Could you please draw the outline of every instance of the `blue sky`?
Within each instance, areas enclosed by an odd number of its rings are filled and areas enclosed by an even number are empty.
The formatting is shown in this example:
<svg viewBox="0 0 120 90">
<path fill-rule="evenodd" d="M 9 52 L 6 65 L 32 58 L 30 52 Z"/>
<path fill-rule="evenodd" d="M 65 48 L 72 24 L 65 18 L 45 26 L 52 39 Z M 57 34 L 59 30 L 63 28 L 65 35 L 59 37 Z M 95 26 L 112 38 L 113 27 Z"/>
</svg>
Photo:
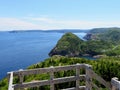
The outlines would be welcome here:
<svg viewBox="0 0 120 90">
<path fill-rule="evenodd" d="M 1 0 L 0 3 L 0 30 L 14 30 L 39 29 L 47 30 L 48 29 L 87 29 L 103 27 L 119 27 L 120 25 L 120 0 Z"/>
</svg>

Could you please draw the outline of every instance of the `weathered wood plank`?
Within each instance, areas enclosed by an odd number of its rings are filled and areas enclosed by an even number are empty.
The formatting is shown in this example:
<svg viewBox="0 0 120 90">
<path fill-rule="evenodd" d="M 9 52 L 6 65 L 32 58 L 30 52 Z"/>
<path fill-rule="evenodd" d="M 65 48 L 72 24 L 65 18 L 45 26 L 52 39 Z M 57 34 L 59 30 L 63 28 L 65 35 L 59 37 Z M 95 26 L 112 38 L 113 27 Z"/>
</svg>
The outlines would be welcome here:
<svg viewBox="0 0 120 90">
<path fill-rule="evenodd" d="M 76 90 L 76 88 L 74 87 L 72 88 L 60 89 L 63 90 Z M 85 90 L 86 86 L 79 86 L 79 90 Z"/>
<path fill-rule="evenodd" d="M 15 89 L 24 88 L 36 87 L 39 86 L 50 85 L 50 80 L 44 80 L 40 81 L 37 81 L 31 82 L 20 84 L 15 84 L 14 87 Z"/>
<path fill-rule="evenodd" d="M 76 64 L 76 90 L 79 90 L 79 83 L 80 85 L 79 77 L 80 71 L 79 64 Z"/>
<path fill-rule="evenodd" d="M 20 72 L 19 75 L 20 82 L 18 83 L 22 84 L 23 82 L 24 76 L 22 72 Z M 25 89 L 21 87 L 20 90 L 24 90 Z M 19 71 L 23 71 L 21 68 Z"/>
<path fill-rule="evenodd" d="M 76 79 L 76 76 L 69 76 L 71 77 L 67 77 L 54 79 L 53 83 L 54 81 L 54 85 L 55 84 L 63 83 L 72 81 L 76 81 L 77 77 Z M 85 75 L 79 75 L 81 76 L 77 79 L 81 80 L 85 79 Z"/>
<path fill-rule="evenodd" d="M 54 70 L 53 72 L 54 67 L 53 66 L 49 67 L 51 68 L 50 77 L 50 90 L 54 90 L 54 82 L 53 84 L 54 76 Z"/>
<path fill-rule="evenodd" d="M 92 90 L 92 85 L 91 84 L 92 80 L 90 76 L 89 75 L 89 68 L 91 70 L 92 67 L 90 65 L 86 65 L 86 90 Z"/>
<path fill-rule="evenodd" d="M 116 78 L 112 78 L 111 82 L 112 86 L 112 90 L 120 90 L 120 81 L 118 81 L 118 78 L 114 77 Z"/>
</svg>

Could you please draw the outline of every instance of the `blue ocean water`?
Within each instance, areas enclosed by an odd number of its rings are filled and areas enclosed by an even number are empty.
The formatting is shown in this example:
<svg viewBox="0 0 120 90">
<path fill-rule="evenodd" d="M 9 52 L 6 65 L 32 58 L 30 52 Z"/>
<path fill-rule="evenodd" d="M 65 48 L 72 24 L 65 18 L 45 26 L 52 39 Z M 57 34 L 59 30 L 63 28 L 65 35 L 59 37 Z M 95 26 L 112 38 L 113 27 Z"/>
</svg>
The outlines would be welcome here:
<svg viewBox="0 0 120 90">
<path fill-rule="evenodd" d="M 30 65 L 33 64 L 37 63 L 44 60 L 45 59 L 49 57 L 48 54 L 52 48 L 56 45 L 57 42 L 64 33 L 54 32 L 17 32 L 13 33 L 7 32 L 0 32 L 0 79 L 1 79 L 7 75 L 7 72 L 12 71 L 18 70 L 20 69 L 24 69 Z M 83 38 L 84 35 L 86 35 L 86 33 L 74 33 L 77 35 L 81 38 Z"/>
</svg>

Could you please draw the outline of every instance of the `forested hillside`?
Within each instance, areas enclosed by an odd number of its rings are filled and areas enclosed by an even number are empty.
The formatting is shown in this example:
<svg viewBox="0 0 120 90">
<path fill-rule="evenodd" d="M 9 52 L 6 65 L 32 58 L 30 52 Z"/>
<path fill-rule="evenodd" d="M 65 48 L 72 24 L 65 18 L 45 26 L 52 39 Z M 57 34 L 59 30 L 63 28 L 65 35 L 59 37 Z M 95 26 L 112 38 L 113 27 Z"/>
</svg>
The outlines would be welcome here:
<svg viewBox="0 0 120 90">
<path fill-rule="evenodd" d="M 76 57 L 77 55 L 77 57 L 86 55 L 86 54 L 90 56 L 101 55 L 105 55 L 107 50 L 107 54 L 109 49 L 114 47 L 112 43 L 102 40 L 90 40 L 84 41 L 79 38 L 75 35 L 71 33 L 66 33 L 66 35 L 65 33 L 57 43 L 55 47 L 53 48 L 49 54 L 50 56 L 57 55 L 67 56 L 72 57 Z M 108 53 L 107 55 L 109 55 Z"/>
</svg>

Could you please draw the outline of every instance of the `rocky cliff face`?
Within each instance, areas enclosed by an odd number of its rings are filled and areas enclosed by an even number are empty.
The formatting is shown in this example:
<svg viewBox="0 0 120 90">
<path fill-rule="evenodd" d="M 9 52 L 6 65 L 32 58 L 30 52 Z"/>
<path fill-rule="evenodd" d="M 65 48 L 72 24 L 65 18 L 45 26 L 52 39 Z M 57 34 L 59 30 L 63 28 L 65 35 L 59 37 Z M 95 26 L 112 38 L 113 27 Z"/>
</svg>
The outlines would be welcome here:
<svg viewBox="0 0 120 90">
<path fill-rule="evenodd" d="M 75 56 L 79 56 L 80 52 L 81 52 L 80 45 L 83 41 L 84 40 L 82 40 L 78 37 L 75 35 L 71 33 L 67 33 L 63 35 L 59 41 L 58 41 L 56 46 L 50 51 L 49 56 L 58 55 L 66 56 L 70 56 L 74 57 Z"/>
</svg>

